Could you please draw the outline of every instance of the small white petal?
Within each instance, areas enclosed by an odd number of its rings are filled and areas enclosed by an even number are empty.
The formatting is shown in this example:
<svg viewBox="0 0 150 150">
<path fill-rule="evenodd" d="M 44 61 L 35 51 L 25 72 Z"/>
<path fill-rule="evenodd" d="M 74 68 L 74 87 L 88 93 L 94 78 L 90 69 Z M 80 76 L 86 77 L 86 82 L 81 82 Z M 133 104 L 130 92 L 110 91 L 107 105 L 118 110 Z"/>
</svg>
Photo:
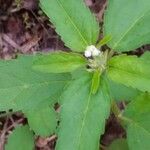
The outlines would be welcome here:
<svg viewBox="0 0 150 150">
<path fill-rule="evenodd" d="M 93 45 L 89 45 L 91 46 L 87 46 L 85 53 L 85 56 L 88 57 L 101 55 L 102 52 Z"/>
<path fill-rule="evenodd" d="M 92 52 L 92 56 L 97 56 L 101 53 L 100 52 L 98 49 L 94 49 Z"/>
<path fill-rule="evenodd" d="M 86 50 L 91 51 L 92 52 L 96 47 L 93 45 L 89 46 L 87 46 Z"/>
<path fill-rule="evenodd" d="M 84 53 L 85 57 L 91 57 L 92 56 L 92 52 L 88 50 L 87 49 Z"/>
</svg>

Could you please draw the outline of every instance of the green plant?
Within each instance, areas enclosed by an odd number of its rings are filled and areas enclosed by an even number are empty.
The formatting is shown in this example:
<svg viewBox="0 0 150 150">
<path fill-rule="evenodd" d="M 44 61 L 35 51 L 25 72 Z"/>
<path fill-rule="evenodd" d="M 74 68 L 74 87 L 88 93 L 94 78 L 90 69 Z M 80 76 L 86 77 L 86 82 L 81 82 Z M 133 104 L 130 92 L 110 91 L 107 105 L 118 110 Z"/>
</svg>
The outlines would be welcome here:
<svg viewBox="0 0 150 150">
<path fill-rule="evenodd" d="M 22 111 L 28 119 L 28 123 L 32 131 L 26 126 L 15 129 L 14 133 L 8 139 L 8 144 L 6 144 L 6 150 L 14 150 L 13 146 L 18 144 L 17 139 L 22 136 L 22 142 L 29 141 L 29 147 L 20 148 L 28 150 L 33 148 L 33 137 L 32 130 L 36 135 L 47 136 L 56 133 L 58 137 L 56 148 L 58 150 L 99 150 L 99 138 L 104 132 L 106 119 L 109 117 L 110 109 L 127 132 L 127 141 L 129 149 L 134 150 L 146 150 L 150 149 L 150 94 L 147 92 L 150 92 L 150 53 L 146 52 L 140 57 L 123 53 L 135 49 L 141 45 L 150 43 L 150 4 L 149 0 L 117 0 L 109 0 L 107 9 L 104 16 L 103 34 L 104 38 L 97 42 L 99 34 L 100 28 L 95 18 L 90 12 L 82 0 L 40 0 L 41 8 L 42 8 L 56 28 L 57 33 L 60 35 L 66 46 L 70 48 L 73 52 L 68 53 L 60 51 L 47 54 L 40 54 L 33 56 L 21 56 L 17 59 L 8 61 L 0 61 L 0 110 L 5 111 L 12 109 L 15 111 Z M 130 102 L 124 111 L 119 109 L 116 103 L 123 99 Z M 53 106 L 57 101 L 60 105 L 61 109 L 59 113 L 55 111 Z M 106 44 L 110 47 L 101 52 L 101 47 Z M 56 124 L 59 119 L 60 125 Z M 84 52 L 86 57 L 82 56 Z M 122 144 L 126 144 L 125 140 Z"/>
</svg>

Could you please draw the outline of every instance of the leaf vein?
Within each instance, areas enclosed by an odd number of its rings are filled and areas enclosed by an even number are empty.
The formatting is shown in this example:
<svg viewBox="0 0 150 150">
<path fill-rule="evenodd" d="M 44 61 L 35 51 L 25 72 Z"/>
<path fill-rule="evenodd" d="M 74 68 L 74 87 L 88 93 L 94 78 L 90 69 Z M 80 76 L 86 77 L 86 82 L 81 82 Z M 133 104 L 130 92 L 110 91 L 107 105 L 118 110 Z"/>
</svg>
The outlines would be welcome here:
<svg viewBox="0 0 150 150">
<path fill-rule="evenodd" d="M 83 36 L 78 27 L 72 20 L 70 16 L 67 12 L 65 8 L 63 7 L 62 3 L 58 0 L 56 0 L 58 4 L 64 11 L 71 23 L 77 31 L 83 41 L 87 46 L 88 44 L 88 43 L 85 37 Z"/>
</svg>

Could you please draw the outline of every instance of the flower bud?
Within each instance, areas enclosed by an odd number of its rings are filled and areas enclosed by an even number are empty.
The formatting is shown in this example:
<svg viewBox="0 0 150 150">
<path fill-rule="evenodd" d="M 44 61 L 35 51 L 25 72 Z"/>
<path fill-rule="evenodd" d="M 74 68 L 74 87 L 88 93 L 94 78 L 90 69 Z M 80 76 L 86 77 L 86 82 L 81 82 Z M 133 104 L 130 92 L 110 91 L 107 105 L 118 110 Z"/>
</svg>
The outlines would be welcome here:
<svg viewBox="0 0 150 150">
<path fill-rule="evenodd" d="M 97 56 L 101 53 L 100 52 L 98 49 L 94 49 L 92 52 L 92 56 Z"/>
<path fill-rule="evenodd" d="M 88 50 L 87 49 L 84 53 L 85 57 L 87 57 L 87 58 L 92 56 L 92 52 Z"/>
<path fill-rule="evenodd" d="M 100 55 L 101 54 L 100 50 L 99 50 L 93 45 L 89 46 L 87 46 L 85 53 L 85 57 L 89 57 L 94 56 L 94 57 Z"/>
</svg>

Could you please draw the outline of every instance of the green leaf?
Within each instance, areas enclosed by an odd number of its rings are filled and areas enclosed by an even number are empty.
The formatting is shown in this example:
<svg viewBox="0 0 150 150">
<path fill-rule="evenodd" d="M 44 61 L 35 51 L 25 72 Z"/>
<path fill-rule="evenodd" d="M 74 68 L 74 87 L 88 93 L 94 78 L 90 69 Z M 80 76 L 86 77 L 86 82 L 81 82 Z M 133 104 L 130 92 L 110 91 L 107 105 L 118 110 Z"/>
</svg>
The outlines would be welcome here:
<svg viewBox="0 0 150 150">
<path fill-rule="evenodd" d="M 12 134 L 10 135 L 9 135 L 7 143 L 5 146 L 5 150 L 14 150 L 18 149 L 23 150 L 33 150 L 34 148 L 34 136 L 32 132 L 30 131 L 28 126 L 26 125 L 27 126 L 22 126 L 16 127 Z"/>
<path fill-rule="evenodd" d="M 85 59 L 82 55 L 75 53 L 60 52 L 62 51 L 58 52 L 54 52 L 47 54 L 49 55 L 44 55 L 38 59 L 38 60 L 34 62 L 33 69 L 38 70 L 42 72 L 51 73 L 58 73 L 71 72 L 77 69 L 82 67 L 86 67 L 87 62 L 86 57 Z"/>
<path fill-rule="evenodd" d="M 60 126 L 58 134 L 58 142 L 56 145 L 56 149 L 59 150 L 94 150 L 99 149 L 99 139 L 101 134 L 103 134 L 105 125 L 105 121 L 109 114 L 110 108 L 110 98 L 108 94 L 107 87 L 104 81 L 101 81 L 101 86 L 96 94 L 94 95 L 90 92 L 91 88 L 91 86 L 92 74 L 86 72 L 82 74 L 77 73 L 79 74 L 68 86 L 62 96 L 61 113 L 61 119 Z"/>
<path fill-rule="evenodd" d="M 105 14 L 104 21 L 104 35 L 111 35 L 113 39 L 109 42 L 108 46 L 114 50 L 121 51 L 126 51 L 133 50 L 145 44 L 146 44 L 150 43 L 150 28 L 149 30 L 150 24 L 150 4 L 149 0 L 142 0 L 141 4 L 141 0 L 109 0 L 109 2 L 107 10 Z"/>
<path fill-rule="evenodd" d="M 142 94 L 136 99 L 129 104 L 126 109 L 123 115 L 128 124 L 127 125 L 127 139 L 129 147 L 132 150 L 146 150 L 150 149 L 150 113 L 150 94 L 146 93 L 147 94 Z"/>
<path fill-rule="evenodd" d="M 123 139 L 118 139 L 113 142 L 112 143 L 107 150 L 129 150 L 127 142 L 127 140 Z"/>
<path fill-rule="evenodd" d="M 35 133 L 37 135 L 39 135 L 44 137 L 52 135 L 56 130 L 57 122 L 57 118 L 56 113 L 52 106 L 51 107 L 46 104 L 39 104 L 38 106 L 30 110 L 24 111 L 26 118 L 27 116 L 28 123 L 30 127 Z"/>
<path fill-rule="evenodd" d="M 141 56 L 141 60 L 142 59 L 149 61 L 150 61 L 150 52 L 148 51 L 147 51 Z"/>
<path fill-rule="evenodd" d="M 112 38 L 110 35 L 105 36 L 101 41 L 100 39 L 99 43 L 95 46 L 99 48 L 104 45 L 108 43 Z"/>
<path fill-rule="evenodd" d="M 114 81 L 125 85 L 128 86 L 132 86 L 130 87 L 136 88 L 142 91 L 150 91 L 150 61 L 146 61 L 135 56 L 120 55 L 120 56 L 113 57 L 109 62 L 108 77 Z"/>
<path fill-rule="evenodd" d="M 131 87 L 128 87 L 122 84 L 114 82 L 115 81 L 109 80 L 110 94 L 111 94 L 113 99 L 117 101 L 131 101 L 141 93 L 140 91 Z"/>
<path fill-rule="evenodd" d="M 94 16 L 90 13 L 89 9 L 85 6 L 85 4 L 83 0 L 40 0 L 41 7 L 46 14 L 50 19 L 50 20 L 54 25 L 56 27 L 56 31 L 62 38 L 66 46 L 67 46 L 74 51 L 76 51 L 80 52 L 85 50 L 88 45 L 94 45 L 96 42 L 98 38 L 99 32 L 99 27 Z"/>
<path fill-rule="evenodd" d="M 91 90 L 92 94 L 96 94 L 97 90 L 98 91 L 100 83 L 100 77 L 101 73 L 99 69 L 95 70 L 95 72 L 93 74 L 92 81 Z"/>
<path fill-rule="evenodd" d="M 0 63 L 0 111 L 4 111 L 10 109 L 14 109 L 15 111 L 25 109 L 29 109 L 39 104 L 40 102 L 49 100 L 50 101 L 54 102 L 55 98 L 58 98 L 68 80 L 70 79 L 70 75 L 66 74 L 45 74 L 37 72 L 32 70 L 32 65 L 34 61 L 35 60 L 40 58 L 41 56 L 35 55 L 37 56 L 26 56 L 18 57 L 20 58 L 14 60 L 6 61 L 1 60 Z"/>
</svg>

